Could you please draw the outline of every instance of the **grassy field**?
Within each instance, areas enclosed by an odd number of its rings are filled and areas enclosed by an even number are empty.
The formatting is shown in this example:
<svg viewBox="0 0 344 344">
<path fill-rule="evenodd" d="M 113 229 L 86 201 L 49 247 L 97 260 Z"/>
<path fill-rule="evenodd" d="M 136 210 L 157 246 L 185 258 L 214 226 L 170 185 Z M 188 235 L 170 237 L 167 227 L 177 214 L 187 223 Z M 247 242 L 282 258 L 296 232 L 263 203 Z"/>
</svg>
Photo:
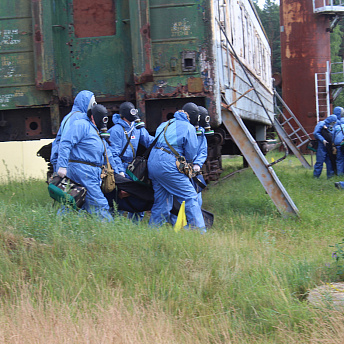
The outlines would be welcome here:
<svg viewBox="0 0 344 344">
<path fill-rule="evenodd" d="M 308 291 L 319 285 L 344 279 L 333 255 L 335 244 L 341 242 L 344 236 L 343 227 L 344 191 L 335 189 L 334 183 L 339 177 L 327 180 L 325 170 L 320 179 L 313 179 L 311 170 L 304 169 L 295 157 L 289 156 L 273 168 L 300 212 L 299 218 L 285 218 L 281 216 L 251 169 L 208 187 L 203 194 L 204 208 L 216 214 L 214 226 L 204 236 L 194 231 L 181 231 L 176 233 L 168 225 L 157 231 L 147 226 L 148 214 L 142 224 L 136 225 L 123 218 L 117 218 L 113 224 L 103 223 L 76 214 L 57 216 L 44 181 L 27 180 L 21 183 L 10 181 L 5 185 L 0 185 L 0 343 L 7 343 L 210 343 L 344 343 L 344 314 L 330 305 L 318 308 L 307 301 Z M 242 158 L 224 160 L 225 174 L 241 167 Z M 267 155 L 268 160 L 280 158 L 279 153 L 273 152 Z"/>
</svg>

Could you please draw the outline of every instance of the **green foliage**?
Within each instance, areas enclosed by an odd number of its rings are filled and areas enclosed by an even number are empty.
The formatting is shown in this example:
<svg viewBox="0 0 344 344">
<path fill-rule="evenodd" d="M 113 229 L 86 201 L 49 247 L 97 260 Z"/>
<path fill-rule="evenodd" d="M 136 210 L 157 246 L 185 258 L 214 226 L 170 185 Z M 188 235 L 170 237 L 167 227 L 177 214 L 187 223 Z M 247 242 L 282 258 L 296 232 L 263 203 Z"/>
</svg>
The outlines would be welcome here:
<svg viewBox="0 0 344 344">
<path fill-rule="evenodd" d="M 47 186 L 43 181 L 10 182 L 0 193 L 0 301 L 14 305 L 24 285 L 28 285 L 33 303 L 42 288 L 47 305 L 51 301 L 69 304 L 72 310 L 99 307 L 100 294 L 105 301 L 120 290 L 125 300 L 135 300 L 147 307 L 154 303 L 167 315 L 180 322 L 181 329 L 186 332 L 192 324 L 198 324 L 210 338 L 219 338 L 224 331 L 237 342 L 284 343 L 278 336 L 278 329 L 282 323 L 288 331 L 306 335 L 308 326 L 319 319 L 311 305 L 304 301 L 309 290 L 318 284 L 338 280 L 331 255 L 333 250 L 328 246 L 342 239 L 341 215 L 344 201 L 333 184 L 334 180 L 327 180 L 324 173 L 320 179 L 313 179 L 311 170 L 304 169 L 295 157 L 288 157 L 273 168 L 301 213 L 299 218 L 283 218 L 250 168 L 207 188 L 203 194 L 204 208 L 215 213 L 215 225 L 204 236 L 195 231 L 182 231 L 176 234 L 168 224 L 158 230 L 150 228 L 145 222 L 137 225 L 120 216 L 112 223 L 103 223 L 86 215 L 73 212 L 60 216 L 47 193 Z M 242 157 L 223 160 L 226 175 L 242 167 Z M 273 152 L 266 156 L 268 160 L 281 158 L 281 153 Z"/>
<path fill-rule="evenodd" d="M 343 25 L 338 24 L 334 29 L 330 36 L 331 40 L 331 82 L 344 82 L 343 65 Z M 337 98 L 333 101 L 334 106 L 343 106 L 344 100 L 344 94 L 342 91 Z"/>
<path fill-rule="evenodd" d="M 332 253 L 332 257 L 336 260 L 337 266 L 337 274 L 339 275 L 343 275 L 344 273 L 344 239 L 342 239 L 342 241 L 334 245 L 330 245 L 330 247 L 334 247 L 335 251 Z"/>
<path fill-rule="evenodd" d="M 255 7 L 257 11 L 259 16 L 268 38 L 270 49 L 271 47 L 271 57 L 272 73 L 278 72 L 281 73 L 281 55 L 280 32 L 280 24 L 279 5 L 273 1 L 269 0 L 265 0 L 264 8 L 261 10 L 255 2 Z"/>
</svg>

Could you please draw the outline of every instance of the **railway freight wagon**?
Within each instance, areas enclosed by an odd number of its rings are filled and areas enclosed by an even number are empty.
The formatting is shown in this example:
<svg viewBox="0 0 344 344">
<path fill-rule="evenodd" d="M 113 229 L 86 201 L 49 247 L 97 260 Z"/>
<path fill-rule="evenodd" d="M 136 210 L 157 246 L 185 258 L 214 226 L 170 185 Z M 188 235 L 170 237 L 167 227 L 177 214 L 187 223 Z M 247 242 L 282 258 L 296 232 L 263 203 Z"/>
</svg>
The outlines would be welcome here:
<svg viewBox="0 0 344 344">
<path fill-rule="evenodd" d="M 225 0 L 53 0 L 3 0 L 0 4 L 0 141 L 21 141 L 55 137 L 62 119 L 70 110 L 75 96 L 81 90 L 88 89 L 95 93 L 97 102 L 105 105 L 111 114 L 117 112 L 120 102 L 131 101 L 137 106 L 149 132 L 153 133 L 159 124 L 187 102 L 192 101 L 208 109 L 215 135 L 209 138 L 209 158 L 205 168 L 209 179 L 216 179 L 221 169 L 221 154 L 236 154 L 240 153 L 221 121 L 222 101 L 232 105 L 240 116 L 255 139 L 260 143 L 265 143 L 267 126 L 271 125 L 273 113 L 273 98 L 270 63 L 270 50 L 266 36 L 251 0 L 229 1 Z M 252 85 L 255 89 L 242 96 Z"/>
</svg>

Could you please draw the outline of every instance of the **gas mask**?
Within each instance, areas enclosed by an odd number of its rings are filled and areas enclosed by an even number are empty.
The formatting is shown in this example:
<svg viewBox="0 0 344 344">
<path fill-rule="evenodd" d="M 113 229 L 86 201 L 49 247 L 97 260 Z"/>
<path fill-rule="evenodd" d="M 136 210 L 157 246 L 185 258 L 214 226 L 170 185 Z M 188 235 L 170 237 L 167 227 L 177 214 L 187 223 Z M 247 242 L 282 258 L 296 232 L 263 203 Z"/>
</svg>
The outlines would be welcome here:
<svg viewBox="0 0 344 344">
<path fill-rule="evenodd" d="M 138 111 L 135 107 L 131 102 L 125 102 L 120 105 L 119 112 L 121 117 L 123 118 L 123 117 L 131 123 L 134 122 L 134 125 L 136 129 L 140 129 L 144 127 L 146 127 L 145 126 L 144 122 L 140 119 L 138 115 Z"/>
<path fill-rule="evenodd" d="M 109 144 L 110 142 L 109 143 L 110 138 L 110 134 L 107 130 L 108 117 L 106 116 L 104 116 L 102 122 L 102 126 L 100 130 L 100 134 L 101 138 L 105 139 Z"/>
<path fill-rule="evenodd" d="M 100 133 L 101 137 L 107 140 L 109 139 L 110 135 L 107 131 L 108 115 L 107 109 L 102 105 L 101 104 L 97 104 L 87 111 L 88 118 L 89 116 L 90 120 L 92 115 L 94 120 L 94 121 Z"/>
<path fill-rule="evenodd" d="M 197 135 L 201 135 L 202 133 L 203 132 L 199 130 L 199 126 L 200 116 L 199 109 L 197 105 L 191 102 L 187 103 L 182 107 L 182 110 L 186 112 L 188 114 L 190 122 L 196 129 L 196 133 Z"/>
<path fill-rule="evenodd" d="M 331 132 L 336 124 L 336 122 L 331 122 L 328 127 L 328 128 Z"/>
<path fill-rule="evenodd" d="M 135 117 L 134 122 L 133 120 L 134 124 L 134 125 L 136 129 L 140 129 L 145 127 L 145 123 L 142 121 L 141 120 L 138 115 L 138 110 L 136 109 L 131 109 L 130 112 L 131 116 Z"/>
<path fill-rule="evenodd" d="M 200 116 L 200 123 L 199 121 L 200 126 L 204 128 L 205 130 L 205 135 L 210 136 L 214 134 L 214 132 L 211 128 L 210 123 L 210 117 L 206 108 L 199 106 Z"/>
<path fill-rule="evenodd" d="M 196 135 L 198 136 L 202 135 L 202 131 L 199 129 L 200 115 L 198 115 L 197 121 L 196 125 L 194 125 L 196 129 Z"/>
</svg>

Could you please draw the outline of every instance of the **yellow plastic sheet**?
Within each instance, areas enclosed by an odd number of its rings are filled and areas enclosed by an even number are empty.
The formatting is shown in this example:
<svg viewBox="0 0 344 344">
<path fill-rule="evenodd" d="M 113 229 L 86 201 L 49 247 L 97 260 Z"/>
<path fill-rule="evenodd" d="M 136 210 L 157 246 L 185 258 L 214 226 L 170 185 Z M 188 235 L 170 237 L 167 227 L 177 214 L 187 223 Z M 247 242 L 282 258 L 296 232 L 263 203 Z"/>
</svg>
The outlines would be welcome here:
<svg viewBox="0 0 344 344">
<path fill-rule="evenodd" d="M 185 211 L 185 201 L 183 201 L 180 207 L 177 218 L 174 228 L 175 232 L 179 232 L 183 227 L 187 225 L 187 221 Z"/>
</svg>

